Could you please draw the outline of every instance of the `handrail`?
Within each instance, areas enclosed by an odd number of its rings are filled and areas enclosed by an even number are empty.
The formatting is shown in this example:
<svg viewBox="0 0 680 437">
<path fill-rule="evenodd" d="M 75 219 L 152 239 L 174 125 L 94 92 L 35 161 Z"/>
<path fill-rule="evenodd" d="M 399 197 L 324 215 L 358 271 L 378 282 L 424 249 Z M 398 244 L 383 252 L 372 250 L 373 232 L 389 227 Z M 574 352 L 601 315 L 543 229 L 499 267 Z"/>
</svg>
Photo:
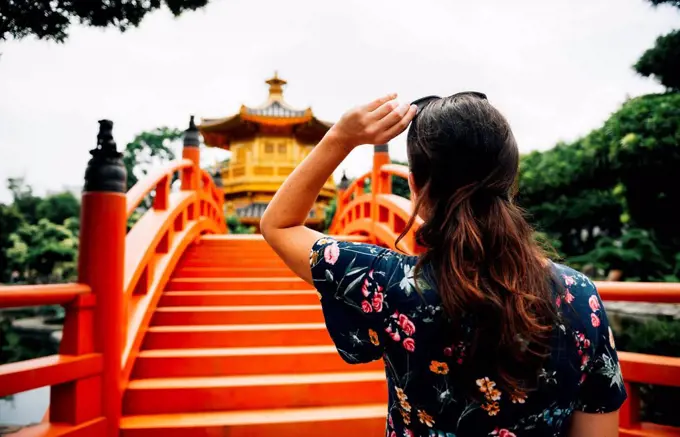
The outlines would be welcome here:
<svg viewBox="0 0 680 437">
<path fill-rule="evenodd" d="M 25 307 L 29 306 L 52 305 L 62 305 L 68 303 L 77 297 L 91 292 L 90 287 L 84 284 L 69 283 L 67 284 L 30 285 L 0 286 L 0 308 Z"/>
<path fill-rule="evenodd" d="M 55 355 L 13 363 L 0 366 L 0 397 L 41 387 L 60 384 L 81 379 L 99 374 L 102 370 L 102 354 L 88 354 L 76 356 Z"/>
<path fill-rule="evenodd" d="M 172 176 L 173 173 L 183 169 L 193 167 L 193 162 L 189 159 L 182 159 L 173 161 L 162 167 L 153 170 L 143 178 L 136 183 L 126 194 L 126 213 L 128 217 L 132 214 L 147 195 L 152 191 L 165 179 Z"/>
<path fill-rule="evenodd" d="M 596 281 L 595 283 L 601 298 L 610 301 L 645 302 L 676 304 L 680 303 L 680 283 L 642 282 L 625 282 L 603 281 Z"/>
<path fill-rule="evenodd" d="M 385 164 L 380 167 L 380 171 L 386 174 L 396 176 L 408 180 L 409 171 L 407 166 L 396 164 Z"/>
</svg>

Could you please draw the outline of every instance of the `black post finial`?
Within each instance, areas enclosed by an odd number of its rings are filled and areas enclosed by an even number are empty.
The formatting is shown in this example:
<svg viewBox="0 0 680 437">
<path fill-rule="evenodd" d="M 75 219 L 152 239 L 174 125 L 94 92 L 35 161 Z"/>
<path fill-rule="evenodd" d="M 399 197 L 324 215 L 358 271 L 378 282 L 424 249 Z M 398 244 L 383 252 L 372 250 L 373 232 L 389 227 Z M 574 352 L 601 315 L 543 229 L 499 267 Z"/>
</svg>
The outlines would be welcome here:
<svg viewBox="0 0 680 437">
<path fill-rule="evenodd" d="M 99 121 L 99 130 L 97 136 L 97 147 L 89 152 L 93 156 L 89 161 L 86 169 L 84 189 L 85 192 L 102 191 L 125 193 L 127 189 L 126 185 L 127 181 L 127 173 L 122 161 L 122 153 L 118 152 L 112 133 L 113 125 L 112 121 L 104 119 Z"/>
<path fill-rule="evenodd" d="M 347 189 L 349 186 L 350 185 L 350 181 L 346 174 L 346 170 L 343 170 L 343 174 L 341 179 L 338 185 L 338 189 L 343 190 Z"/>
<path fill-rule="evenodd" d="M 184 147 L 198 147 L 199 143 L 199 131 L 195 123 L 194 119 L 194 115 L 191 115 L 190 118 L 189 127 L 185 130 L 183 143 Z"/>
<path fill-rule="evenodd" d="M 388 152 L 389 150 L 389 146 L 386 142 L 386 144 L 376 145 L 374 145 L 374 152 L 378 153 L 383 152 Z"/>
</svg>

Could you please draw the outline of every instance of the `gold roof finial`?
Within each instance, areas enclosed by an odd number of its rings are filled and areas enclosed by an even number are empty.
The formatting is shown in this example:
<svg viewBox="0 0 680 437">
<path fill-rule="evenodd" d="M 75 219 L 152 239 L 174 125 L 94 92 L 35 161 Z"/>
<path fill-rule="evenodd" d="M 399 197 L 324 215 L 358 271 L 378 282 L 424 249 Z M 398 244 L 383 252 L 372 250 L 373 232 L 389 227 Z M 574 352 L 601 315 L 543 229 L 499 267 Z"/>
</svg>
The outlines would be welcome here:
<svg viewBox="0 0 680 437">
<path fill-rule="evenodd" d="M 278 71 L 275 71 L 274 76 L 270 79 L 264 82 L 269 85 L 269 99 L 272 100 L 276 99 L 281 101 L 283 93 L 283 86 L 287 84 L 285 80 L 278 78 Z"/>
</svg>

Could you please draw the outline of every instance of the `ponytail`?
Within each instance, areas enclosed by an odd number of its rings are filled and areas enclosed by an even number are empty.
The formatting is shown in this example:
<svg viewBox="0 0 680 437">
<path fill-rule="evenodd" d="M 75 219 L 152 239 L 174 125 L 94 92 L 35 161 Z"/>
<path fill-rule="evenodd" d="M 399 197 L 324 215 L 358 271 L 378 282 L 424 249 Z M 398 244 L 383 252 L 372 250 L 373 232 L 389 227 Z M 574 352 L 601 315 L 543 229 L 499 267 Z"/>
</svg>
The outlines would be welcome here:
<svg viewBox="0 0 680 437">
<path fill-rule="evenodd" d="M 550 270 L 546 262 L 546 255 L 533 238 L 533 230 L 524 217 L 522 210 L 500 193 L 496 194 L 473 184 L 459 188 L 449 199 L 433 200 L 430 194 L 430 180 L 422 188 L 413 213 L 405 229 L 397 240 L 397 244 L 411 228 L 425 200 L 429 202 L 426 221 L 416 232 L 416 240 L 424 249 L 415 270 L 417 276 L 422 275 L 424 266 L 432 269 L 439 295 L 457 339 L 467 338 L 466 357 L 457 373 L 461 381 L 471 381 L 484 376 L 479 372 L 494 372 L 499 388 L 511 393 L 521 393 L 533 389 L 538 373 L 549 350 L 549 341 L 556 314 L 549 288 Z M 465 321 L 473 321 L 472 333 L 464 332 Z M 479 395 L 477 387 L 470 386 L 470 395 Z"/>
</svg>

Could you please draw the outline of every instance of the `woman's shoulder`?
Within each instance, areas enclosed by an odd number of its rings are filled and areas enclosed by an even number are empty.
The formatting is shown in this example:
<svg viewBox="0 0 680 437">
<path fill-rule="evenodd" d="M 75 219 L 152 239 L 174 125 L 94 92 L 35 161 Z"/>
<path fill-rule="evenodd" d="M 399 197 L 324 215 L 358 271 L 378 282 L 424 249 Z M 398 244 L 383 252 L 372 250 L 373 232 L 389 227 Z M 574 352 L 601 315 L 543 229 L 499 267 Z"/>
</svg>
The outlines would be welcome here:
<svg viewBox="0 0 680 437">
<path fill-rule="evenodd" d="M 385 269 L 392 268 L 401 268 L 401 274 L 407 275 L 412 267 L 417 263 L 417 257 L 404 254 L 391 249 L 359 241 L 341 240 L 331 237 L 322 237 L 315 242 L 310 253 L 310 263 L 313 266 L 320 261 L 325 261 L 325 265 L 335 265 L 339 264 L 347 266 L 351 265 L 351 268 L 369 267 Z"/>
<path fill-rule="evenodd" d="M 605 309 L 594 282 L 586 275 L 573 268 L 563 264 L 553 263 L 553 267 L 557 282 L 556 303 L 563 317 L 567 319 L 572 329 L 589 332 L 604 328 L 608 329 L 608 324 Z"/>
</svg>

